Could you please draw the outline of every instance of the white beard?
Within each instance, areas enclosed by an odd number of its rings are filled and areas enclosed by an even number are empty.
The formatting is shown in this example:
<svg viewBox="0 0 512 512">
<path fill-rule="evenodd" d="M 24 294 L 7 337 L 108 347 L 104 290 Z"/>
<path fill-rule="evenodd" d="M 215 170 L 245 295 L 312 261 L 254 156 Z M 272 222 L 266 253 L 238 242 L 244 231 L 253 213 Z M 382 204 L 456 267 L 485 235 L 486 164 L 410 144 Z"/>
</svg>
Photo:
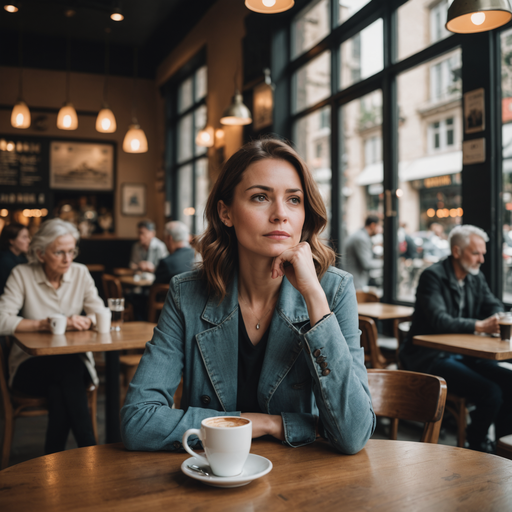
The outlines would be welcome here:
<svg viewBox="0 0 512 512">
<path fill-rule="evenodd" d="M 479 264 L 476 268 L 474 267 L 468 267 L 470 266 L 465 263 L 466 262 L 460 261 L 460 264 L 464 271 L 474 276 L 478 275 L 480 271 L 480 266 Z"/>
</svg>

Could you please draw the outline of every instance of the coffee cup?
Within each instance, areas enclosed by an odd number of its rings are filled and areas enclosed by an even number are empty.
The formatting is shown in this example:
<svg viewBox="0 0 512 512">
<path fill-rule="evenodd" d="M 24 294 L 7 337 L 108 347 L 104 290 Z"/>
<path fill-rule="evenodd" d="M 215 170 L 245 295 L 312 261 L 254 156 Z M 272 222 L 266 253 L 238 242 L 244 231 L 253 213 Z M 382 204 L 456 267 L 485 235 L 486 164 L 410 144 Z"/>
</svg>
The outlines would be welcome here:
<svg viewBox="0 0 512 512">
<path fill-rule="evenodd" d="M 502 341 L 507 341 L 511 340 L 512 328 L 512 313 L 503 312 L 498 315 L 498 319 L 500 331 L 500 337 Z"/>
<path fill-rule="evenodd" d="M 110 332 L 111 322 L 111 310 L 108 308 L 102 308 L 95 311 L 96 321 L 96 328 L 97 332 L 101 333 L 105 333 Z"/>
<path fill-rule="evenodd" d="M 218 416 L 204 419 L 201 423 L 201 429 L 190 429 L 185 432 L 182 439 L 183 446 L 187 452 L 197 459 L 204 465 L 209 465 L 212 471 L 216 476 L 229 477 L 241 474 L 250 451 L 252 436 L 252 422 L 248 419 L 236 416 Z M 199 455 L 188 446 L 187 440 L 190 435 L 196 435 L 202 442 L 206 457 Z"/>
<path fill-rule="evenodd" d="M 60 335 L 64 334 L 66 331 L 67 321 L 67 317 L 61 314 L 56 314 L 49 317 L 49 321 L 51 330 L 53 334 Z"/>
</svg>

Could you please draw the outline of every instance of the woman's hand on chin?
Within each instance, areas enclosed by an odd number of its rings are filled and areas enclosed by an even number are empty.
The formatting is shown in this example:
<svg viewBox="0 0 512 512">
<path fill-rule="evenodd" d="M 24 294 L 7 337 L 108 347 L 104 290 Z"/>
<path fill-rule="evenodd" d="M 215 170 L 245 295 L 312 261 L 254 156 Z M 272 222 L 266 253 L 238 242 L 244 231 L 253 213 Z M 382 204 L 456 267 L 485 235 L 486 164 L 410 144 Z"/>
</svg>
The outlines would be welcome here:
<svg viewBox="0 0 512 512">
<path fill-rule="evenodd" d="M 279 415 L 271 415 L 260 413 L 241 413 L 241 417 L 251 420 L 252 424 L 252 438 L 258 438 L 266 435 L 270 435 L 282 441 L 285 439 L 284 434 L 284 428 L 281 416 Z"/>
<path fill-rule="evenodd" d="M 67 325 L 66 330 L 74 330 L 81 331 L 88 330 L 91 326 L 92 321 L 89 317 L 78 315 L 73 315 L 67 318 Z"/>
</svg>

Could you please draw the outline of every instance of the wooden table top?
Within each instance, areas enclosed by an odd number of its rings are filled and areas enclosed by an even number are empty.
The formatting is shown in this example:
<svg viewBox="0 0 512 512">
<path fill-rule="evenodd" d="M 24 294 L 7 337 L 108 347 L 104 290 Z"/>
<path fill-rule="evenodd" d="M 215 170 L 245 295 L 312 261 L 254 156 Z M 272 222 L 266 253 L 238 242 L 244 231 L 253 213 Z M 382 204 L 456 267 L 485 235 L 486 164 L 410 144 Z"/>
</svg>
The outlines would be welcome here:
<svg viewBox="0 0 512 512">
<path fill-rule="evenodd" d="M 412 316 L 415 308 L 406 306 L 388 304 L 379 302 L 369 303 L 358 303 L 358 314 L 360 315 L 369 317 L 376 320 L 395 320 L 404 319 Z"/>
<path fill-rule="evenodd" d="M 470 334 L 441 334 L 437 335 L 421 335 L 413 337 L 413 344 L 453 353 L 494 360 L 506 360 L 512 358 L 512 346 L 510 341 L 501 341 L 499 337 L 495 337 Z"/>
<path fill-rule="evenodd" d="M 13 335 L 16 343 L 27 353 L 35 356 L 80 353 L 89 351 L 98 352 L 144 348 L 146 343 L 152 339 L 155 323 L 143 322 L 129 322 L 123 324 L 120 331 L 113 331 L 103 334 L 93 330 L 83 331 L 69 331 L 62 335 L 57 335 L 47 332 L 26 332 Z"/>
<path fill-rule="evenodd" d="M 139 286 L 142 287 L 148 287 L 152 285 L 154 281 L 154 279 L 149 280 L 145 279 L 141 279 L 137 280 L 134 279 L 134 276 L 121 276 L 117 278 L 119 279 L 119 280 L 123 285 L 135 287 Z"/>
<path fill-rule="evenodd" d="M 355 511 L 368 510 L 391 511 L 404 510 L 441 511 L 464 510 L 509 510 L 512 502 L 512 461 L 492 455 L 444 445 L 371 439 L 360 453 L 350 456 L 336 454 L 324 440 L 295 449 L 271 441 L 255 440 L 251 452 L 269 458 L 274 464 L 270 473 L 244 487 L 225 489 L 210 487 L 183 474 L 180 470 L 181 463 L 188 458 L 189 454 L 158 452 L 127 452 L 121 443 L 72 450 L 37 458 L 0 471 L 0 500 L 3 512 L 35 509 L 39 512 L 80 511 L 200 510 L 217 511 L 291 511 L 332 510 Z"/>
</svg>

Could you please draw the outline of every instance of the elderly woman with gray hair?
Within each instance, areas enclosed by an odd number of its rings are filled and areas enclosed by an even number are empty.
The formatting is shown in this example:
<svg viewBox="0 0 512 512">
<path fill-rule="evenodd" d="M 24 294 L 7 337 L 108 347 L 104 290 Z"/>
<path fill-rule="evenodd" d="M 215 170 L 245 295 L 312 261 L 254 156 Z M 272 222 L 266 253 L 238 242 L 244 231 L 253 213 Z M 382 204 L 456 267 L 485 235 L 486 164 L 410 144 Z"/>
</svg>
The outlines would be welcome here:
<svg viewBox="0 0 512 512">
<path fill-rule="evenodd" d="M 104 307 L 91 276 L 86 266 L 72 262 L 77 254 L 76 244 L 80 234 L 71 223 L 56 219 L 45 221 L 31 241 L 27 255 L 29 263 L 16 266 L 8 278 L 4 293 L 0 298 L 0 335 L 11 335 L 19 332 L 50 331 L 49 317 L 61 313 L 67 317 L 67 330 L 87 330 L 92 326 L 95 310 Z M 72 430 L 79 447 L 94 445 L 95 441 L 91 420 L 88 410 L 85 383 L 87 379 L 98 382 L 91 353 L 36 357 L 31 357 L 14 344 L 9 356 L 9 384 L 12 388 L 25 393 L 48 397 L 49 419 L 45 445 L 45 454 L 64 450 L 70 429 Z"/>
</svg>

